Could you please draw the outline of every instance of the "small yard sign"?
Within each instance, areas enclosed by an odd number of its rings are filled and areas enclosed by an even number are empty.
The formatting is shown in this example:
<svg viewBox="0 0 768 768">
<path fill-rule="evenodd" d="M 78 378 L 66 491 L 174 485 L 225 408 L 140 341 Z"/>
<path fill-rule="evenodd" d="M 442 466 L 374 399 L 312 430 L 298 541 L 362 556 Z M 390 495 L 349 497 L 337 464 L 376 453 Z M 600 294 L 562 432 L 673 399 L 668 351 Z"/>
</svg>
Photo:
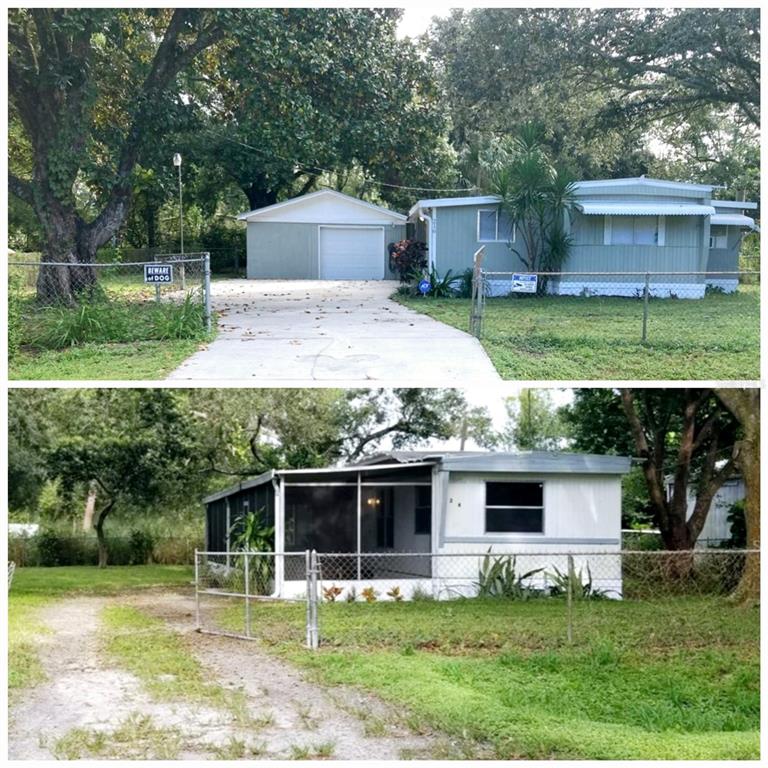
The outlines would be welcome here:
<svg viewBox="0 0 768 768">
<path fill-rule="evenodd" d="M 422 279 L 418 285 L 418 290 L 422 295 L 426 295 L 431 289 L 431 285 L 430 281 L 426 279 Z"/>
<path fill-rule="evenodd" d="M 513 274 L 512 279 L 512 292 L 525 293 L 536 293 L 537 287 L 537 275 L 533 274 Z"/>
<path fill-rule="evenodd" d="M 144 282 L 152 284 L 168 284 L 173 282 L 173 266 L 169 264 L 146 264 L 144 267 Z"/>
</svg>

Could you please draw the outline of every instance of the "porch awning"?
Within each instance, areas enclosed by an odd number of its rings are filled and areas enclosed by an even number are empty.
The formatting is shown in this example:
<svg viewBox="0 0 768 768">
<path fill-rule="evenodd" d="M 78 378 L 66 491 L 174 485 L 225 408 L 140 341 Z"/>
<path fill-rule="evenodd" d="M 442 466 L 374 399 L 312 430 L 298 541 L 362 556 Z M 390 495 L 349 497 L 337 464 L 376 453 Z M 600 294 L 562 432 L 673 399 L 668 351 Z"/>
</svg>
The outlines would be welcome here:
<svg viewBox="0 0 768 768">
<path fill-rule="evenodd" d="M 756 230 L 759 228 L 751 217 L 739 214 L 716 214 L 710 217 L 710 223 L 713 225 L 717 225 L 734 226 Z"/>
<path fill-rule="evenodd" d="M 598 201 L 585 201 L 576 203 L 576 207 L 586 215 L 637 215 L 693 216 L 697 215 L 704 216 L 711 216 L 715 214 L 715 210 L 712 206 L 700 204 L 670 202 Z"/>
</svg>

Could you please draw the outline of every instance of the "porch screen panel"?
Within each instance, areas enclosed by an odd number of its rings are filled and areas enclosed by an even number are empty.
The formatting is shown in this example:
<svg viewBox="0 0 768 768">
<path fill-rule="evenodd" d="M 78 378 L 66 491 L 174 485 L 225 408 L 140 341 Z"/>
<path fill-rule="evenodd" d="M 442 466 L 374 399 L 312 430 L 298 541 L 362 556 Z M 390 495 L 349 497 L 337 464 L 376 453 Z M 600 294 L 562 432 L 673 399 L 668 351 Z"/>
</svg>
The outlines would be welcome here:
<svg viewBox="0 0 768 768">
<path fill-rule="evenodd" d="M 355 485 L 347 486 L 285 486 L 285 551 L 301 551 L 311 548 L 324 553 L 341 552 L 355 552 L 357 545 L 357 490 Z"/>
</svg>

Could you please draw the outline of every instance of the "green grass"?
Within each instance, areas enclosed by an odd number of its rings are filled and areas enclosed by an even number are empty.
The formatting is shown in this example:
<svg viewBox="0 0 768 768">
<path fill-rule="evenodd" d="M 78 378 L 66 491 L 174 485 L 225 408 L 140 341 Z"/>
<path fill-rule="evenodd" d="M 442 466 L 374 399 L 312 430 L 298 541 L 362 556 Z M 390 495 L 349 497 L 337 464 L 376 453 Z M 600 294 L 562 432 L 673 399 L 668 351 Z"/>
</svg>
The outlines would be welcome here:
<svg viewBox="0 0 768 768">
<path fill-rule="evenodd" d="M 323 683 L 359 685 L 410 711 L 413 719 L 456 736 L 491 743 L 498 758 L 677 759 L 756 759 L 759 755 L 759 611 L 740 608 L 721 598 L 674 598 L 650 601 L 585 601 L 575 604 L 574 644 L 565 642 L 565 603 L 554 599 L 520 602 L 499 600 L 323 605 L 320 612 L 322 647 L 316 654 L 298 648 L 292 635 L 303 607 L 291 605 L 254 605 L 253 625 L 272 642 L 272 649 L 313 672 Z M 242 617 L 231 608 L 227 619 L 235 625 Z"/>
<path fill-rule="evenodd" d="M 160 586 L 175 586 L 188 584 L 193 577 L 192 567 L 183 566 L 128 566 L 103 569 L 73 566 L 56 568 L 20 568 L 16 570 L 9 595 L 8 616 L 8 686 L 12 695 L 38 684 L 46 678 L 37 651 L 42 636 L 48 632 L 39 615 L 41 610 L 53 600 L 72 594 L 114 594 L 128 590 Z"/>
<path fill-rule="evenodd" d="M 170 339 L 165 341 L 145 341 L 115 344 L 87 344 L 60 350 L 35 351 L 27 349 L 20 351 L 9 363 L 9 378 L 15 380 L 153 380 L 164 378 L 187 358 L 199 349 L 201 342 L 188 339 Z"/>
<path fill-rule="evenodd" d="M 145 566 L 113 566 L 103 569 L 92 566 L 42 567 L 20 568 L 16 570 L 9 598 L 12 602 L 22 597 L 31 596 L 52 598 L 75 594 L 106 595 L 143 588 L 188 585 L 194 578 L 193 568 L 189 566 L 147 565 Z"/>
<path fill-rule="evenodd" d="M 641 343 L 642 301 L 627 298 L 537 297 L 487 299 L 481 343 L 503 379 L 553 380 L 633 379 L 646 380 L 690 379 L 759 379 L 759 286 L 742 286 L 738 293 L 730 295 L 709 295 L 700 300 L 654 299 L 650 300 L 647 345 Z M 462 330 L 469 330 L 470 299 L 426 299 L 395 295 L 393 299 L 409 307 Z"/>
<path fill-rule="evenodd" d="M 103 636 L 105 651 L 123 667 L 140 679 L 150 695 L 159 700 L 174 700 L 205 704 L 232 712 L 238 719 L 247 720 L 247 710 L 243 692 L 229 691 L 220 685 L 210 682 L 210 676 L 192 655 L 179 636 L 167 627 L 163 621 L 131 606 L 111 605 L 102 611 Z"/>
</svg>

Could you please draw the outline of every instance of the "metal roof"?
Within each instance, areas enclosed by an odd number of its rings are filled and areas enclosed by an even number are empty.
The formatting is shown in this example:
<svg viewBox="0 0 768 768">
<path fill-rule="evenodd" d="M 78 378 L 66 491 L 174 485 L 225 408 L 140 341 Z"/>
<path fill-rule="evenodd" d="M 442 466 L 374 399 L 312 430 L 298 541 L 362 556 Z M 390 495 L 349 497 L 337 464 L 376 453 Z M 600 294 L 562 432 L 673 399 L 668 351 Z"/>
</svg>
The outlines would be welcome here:
<svg viewBox="0 0 768 768">
<path fill-rule="evenodd" d="M 753 219 L 744 215 L 738 214 L 716 214 L 710 217 L 710 223 L 713 225 L 721 225 L 742 227 L 752 229 L 754 230 L 758 228 Z"/>
<path fill-rule="evenodd" d="M 255 221 L 261 219 L 265 215 L 290 206 L 299 205 L 318 197 L 332 197 L 361 206 L 387 216 L 398 222 L 405 222 L 408 217 L 394 211 L 330 189 L 321 189 L 321 190 L 292 198 L 275 204 L 239 214 L 236 219 L 243 221 Z"/>
<path fill-rule="evenodd" d="M 713 185 L 703 184 L 695 184 L 687 182 L 680 182 L 646 177 L 641 175 L 640 177 L 630 177 L 614 179 L 595 180 L 574 182 L 574 186 L 577 192 L 583 189 L 588 190 L 600 187 L 613 187 L 632 186 L 637 185 L 682 190 L 688 190 L 705 192 L 711 192 Z"/>
<path fill-rule="evenodd" d="M 743 210 L 756 210 L 758 207 L 758 203 L 749 201 L 716 200 L 712 200 L 712 205 L 717 208 L 733 208 Z"/>
<path fill-rule="evenodd" d="M 598 201 L 592 201 L 577 202 L 576 207 L 586 215 L 657 215 L 684 216 L 695 215 L 710 216 L 715 214 L 715 209 L 709 205 L 682 203 L 674 202 Z"/>
<path fill-rule="evenodd" d="M 413 216 L 420 208 L 448 207 L 474 205 L 485 205 L 498 204 L 500 201 L 500 197 L 496 195 L 486 195 L 484 196 L 471 196 L 430 199 L 423 199 L 416 202 L 409 211 L 409 217 Z"/>
</svg>

